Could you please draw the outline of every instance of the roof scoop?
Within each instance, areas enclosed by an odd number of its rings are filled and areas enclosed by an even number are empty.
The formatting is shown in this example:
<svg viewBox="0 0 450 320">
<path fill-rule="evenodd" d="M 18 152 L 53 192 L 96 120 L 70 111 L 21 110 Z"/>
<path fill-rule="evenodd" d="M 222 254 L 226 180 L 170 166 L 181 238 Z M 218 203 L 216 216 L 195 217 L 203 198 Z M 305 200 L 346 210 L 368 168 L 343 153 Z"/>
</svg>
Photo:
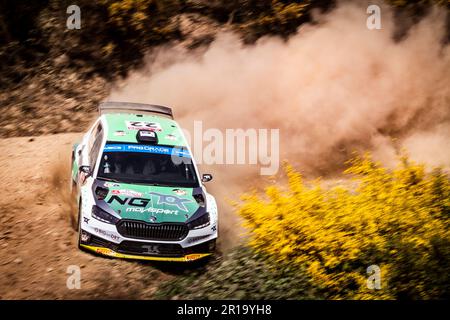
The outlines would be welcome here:
<svg viewBox="0 0 450 320">
<path fill-rule="evenodd" d="M 155 131 L 147 130 L 139 130 L 137 133 L 136 138 L 138 142 L 152 144 L 158 144 L 158 137 L 156 132 Z"/>
</svg>

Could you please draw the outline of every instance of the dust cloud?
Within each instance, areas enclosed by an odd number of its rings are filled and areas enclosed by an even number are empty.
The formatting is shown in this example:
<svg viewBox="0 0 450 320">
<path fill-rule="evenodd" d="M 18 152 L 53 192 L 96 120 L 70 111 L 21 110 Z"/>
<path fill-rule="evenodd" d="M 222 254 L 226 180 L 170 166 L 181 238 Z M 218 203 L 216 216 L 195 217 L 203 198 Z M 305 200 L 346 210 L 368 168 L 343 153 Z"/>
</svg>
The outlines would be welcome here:
<svg viewBox="0 0 450 320">
<path fill-rule="evenodd" d="M 288 161 L 309 176 L 331 176 L 342 169 L 345 161 L 356 151 L 371 151 L 376 159 L 388 165 L 393 164 L 400 149 L 406 148 L 412 158 L 434 165 L 450 166 L 450 47 L 442 42 L 445 32 L 445 11 L 434 10 L 418 23 L 411 27 L 405 37 L 398 41 L 393 40 L 395 22 L 388 8 L 382 7 L 382 30 L 369 30 L 366 26 L 366 6 L 346 3 L 327 14 L 315 16 L 315 23 L 301 26 L 296 34 L 286 41 L 276 37 L 264 37 L 252 46 L 243 45 L 238 36 L 230 33 L 219 34 L 214 42 L 202 54 L 190 53 L 176 46 L 160 48 L 149 60 L 145 69 L 132 75 L 112 90 L 109 100 L 154 103 L 172 106 L 177 120 L 188 130 L 195 120 L 201 120 L 206 128 L 278 128 L 280 132 L 280 159 Z M 216 165 L 205 168 L 216 174 L 214 186 L 224 198 L 233 197 L 249 186 L 257 186 L 257 170 L 251 167 Z"/>
<path fill-rule="evenodd" d="M 69 178 L 70 176 L 70 165 L 67 161 L 63 161 L 59 156 L 58 160 L 50 165 L 49 172 L 48 181 L 51 188 L 50 192 L 52 196 L 59 199 L 61 217 L 68 223 L 73 230 L 77 230 L 78 215 L 77 206 L 78 208 L 75 190 L 70 187 L 71 182 Z"/>
</svg>

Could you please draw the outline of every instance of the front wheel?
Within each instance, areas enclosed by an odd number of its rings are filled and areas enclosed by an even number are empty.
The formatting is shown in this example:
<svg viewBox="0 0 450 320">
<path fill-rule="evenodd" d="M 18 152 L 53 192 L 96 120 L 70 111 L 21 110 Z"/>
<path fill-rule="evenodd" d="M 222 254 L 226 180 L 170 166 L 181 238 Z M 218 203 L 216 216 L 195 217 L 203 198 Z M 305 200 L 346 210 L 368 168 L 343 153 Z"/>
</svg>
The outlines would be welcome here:
<svg viewBox="0 0 450 320">
<path fill-rule="evenodd" d="M 215 254 L 217 253 L 217 250 L 216 239 L 214 239 L 210 241 L 208 247 L 209 245 L 209 249 L 210 253 Z"/>
<path fill-rule="evenodd" d="M 81 200 L 79 201 L 78 212 L 77 228 L 78 234 L 78 248 L 81 249 L 82 249 L 81 244 L 81 211 Z"/>
</svg>

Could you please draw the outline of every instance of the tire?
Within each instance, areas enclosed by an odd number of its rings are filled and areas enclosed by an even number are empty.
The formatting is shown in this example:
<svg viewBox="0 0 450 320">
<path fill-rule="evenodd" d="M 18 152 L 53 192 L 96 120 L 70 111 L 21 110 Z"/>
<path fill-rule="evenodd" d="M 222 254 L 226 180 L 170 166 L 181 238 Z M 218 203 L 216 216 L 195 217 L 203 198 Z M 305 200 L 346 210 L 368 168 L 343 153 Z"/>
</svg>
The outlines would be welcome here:
<svg viewBox="0 0 450 320">
<path fill-rule="evenodd" d="M 78 207 L 78 216 L 77 223 L 78 241 L 78 248 L 82 250 L 83 250 L 83 247 L 81 247 L 81 203 L 81 199 L 80 199 Z"/>
<path fill-rule="evenodd" d="M 212 248 L 210 250 L 213 255 L 215 255 L 217 252 L 217 244 L 216 246 L 217 239 L 213 239 L 215 240 L 211 240 L 212 246 Z"/>
</svg>

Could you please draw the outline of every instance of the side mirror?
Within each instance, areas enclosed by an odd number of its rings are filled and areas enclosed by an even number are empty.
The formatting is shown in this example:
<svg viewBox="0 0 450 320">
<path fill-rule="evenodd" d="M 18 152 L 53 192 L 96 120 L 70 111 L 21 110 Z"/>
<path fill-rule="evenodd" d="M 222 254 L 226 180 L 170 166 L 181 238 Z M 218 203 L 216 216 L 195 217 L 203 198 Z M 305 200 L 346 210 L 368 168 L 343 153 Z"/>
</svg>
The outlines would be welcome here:
<svg viewBox="0 0 450 320">
<path fill-rule="evenodd" d="M 214 177 L 210 174 L 203 174 L 202 177 L 202 182 L 207 182 L 212 180 L 213 178 Z"/>
<path fill-rule="evenodd" d="M 78 174 L 79 183 L 82 187 L 86 182 L 87 178 L 92 175 L 91 169 L 90 166 L 80 166 L 79 169 L 79 176 Z"/>
<path fill-rule="evenodd" d="M 79 170 L 81 174 L 82 173 L 86 176 L 91 176 L 92 173 L 91 170 L 90 166 L 80 166 Z"/>
</svg>

